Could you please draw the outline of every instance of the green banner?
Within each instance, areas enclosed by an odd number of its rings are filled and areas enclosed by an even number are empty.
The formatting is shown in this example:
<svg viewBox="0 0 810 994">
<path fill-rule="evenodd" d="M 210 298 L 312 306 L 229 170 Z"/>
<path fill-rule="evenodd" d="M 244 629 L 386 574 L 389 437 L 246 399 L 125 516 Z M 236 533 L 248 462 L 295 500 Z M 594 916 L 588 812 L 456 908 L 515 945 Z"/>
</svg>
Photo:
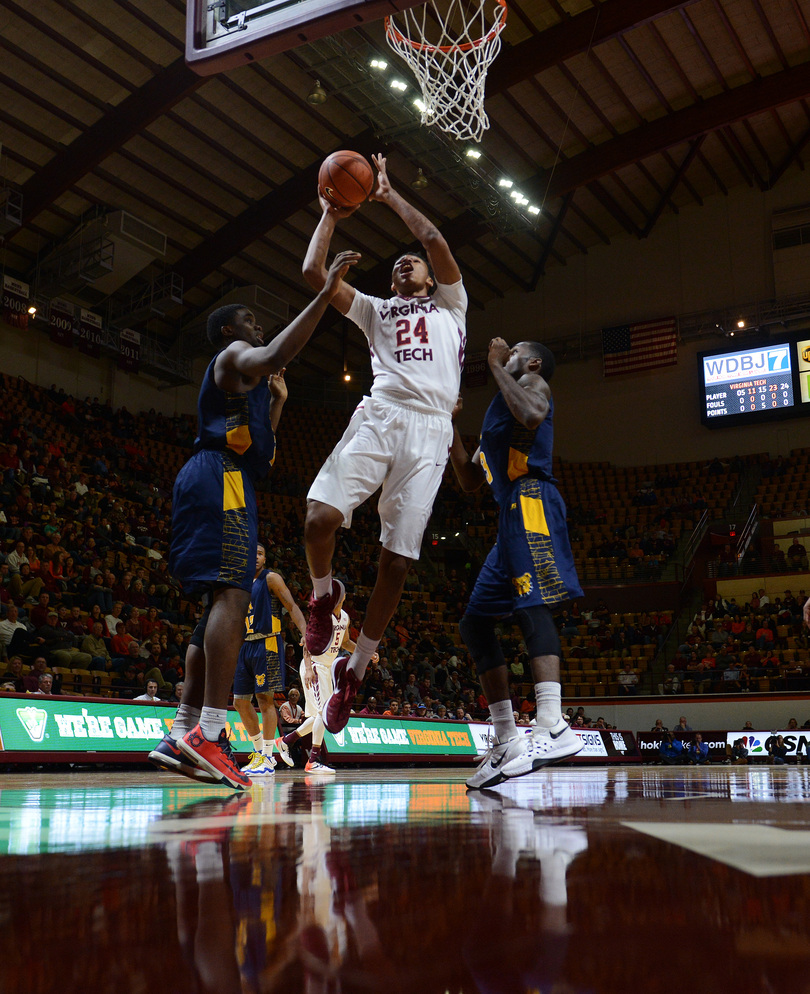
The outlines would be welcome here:
<svg viewBox="0 0 810 994">
<path fill-rule="evenodd" d="M 149 751 L 171 727 L 176 712 L 174 708 L 144 704 L 91 700 L 83 702 L 33 695 L 29 697 L 0 698 L 0 750 L 8 752 L 96 752 L 127 753 Z M 229 712 L 229 734 L 234 752 L 249 752 L 253 748 L 236 710 Z"/>
<path fill-rule="evenodd" d="M 373 718 L 368 721 L 353 715 L 345 729 L 336 735 L 326 732 L 325 740 L 330 755 L 397 755 L 475 755 L 477 751 L 468 725 L 460 723 Z"/>
<path fill-rule="evenodd" d="M 104 700 L 69 701 L 61 697 L 32 696 L 0 698 L 0 752 L 89 752 L 134 753 L 149 751 L 172 726 L 176 710 L 165 706 Z M 344 730 L 336 735 L 326 732 L 326 744 L 330 754 L 336 758 L 342 755 L 404 756 L 408 755 L 473 756 L 478 750 L 473 735 L 475 727 L 464 723 L 373 718 L 367 721 L 354 715 Z M 233 750 L 238 753 L 252 752 L 252 745 L 238 713 L 232 709 L 228 714 L 228 730 Z"/>
</svg>

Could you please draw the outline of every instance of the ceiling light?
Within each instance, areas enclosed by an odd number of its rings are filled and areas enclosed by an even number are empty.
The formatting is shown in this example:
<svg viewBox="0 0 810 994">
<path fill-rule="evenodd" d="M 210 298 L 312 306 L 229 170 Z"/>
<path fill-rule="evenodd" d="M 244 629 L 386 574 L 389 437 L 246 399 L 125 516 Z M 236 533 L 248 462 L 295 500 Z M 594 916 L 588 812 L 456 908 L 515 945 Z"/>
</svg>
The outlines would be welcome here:
<svg viewBox="0 0 810 994">
<path fill-rule="evenodd" d="M 344 381 L 346 382 L 350 382 L 351 380 L 351 374 L 347 372 L 345 372 L 343 376 Z"/>
<path fill-rule="evenodd" d="M 537 215 L 541 213 L 541 209 L 534 205 L 530 205 L 528 209 L 529 213 L 534 214 L 532 215 Z"/>
<path fill-rule="evenodd" d="M 382 60 L 374 58 L 370 62 L 370 67 L 377 69 L 382 70 L 387 69 L 388 63 Z"/>
<path fill-rule="evenodd" d="M 518 190 L 512 190 L 509 195 L 513 199 L 517 201 L 521 200 L 522 195 Z"/>
<path fill-rule="evenodd" d="M 481 156 L 481 152 L 474 148 L 468 148 L 466 151 L 466 156 L 473 159 L 479 159 Z"/>
<path fill-rule="evenodd" d="M 745 328 L 746 323 L 744 319 L 740 318 L 737 322 L 737 328 L 741 329 Z"/>
<path fill-rule="evenodd" d="M 498 185 L 503 188 L 510 189 L 513 185 L 513 181 L 502 177 L 499 181 Z"/>
<path fill-rule="evenodd" d="M 37 311 L 37 307 L 34 305 L 30 305 L 27 310 L 27 313 L 32 316 L 36 315 Z"/>
<path fill-rule="evenodd" d="M 419 113 L 424 113 L 426 109 L 426 105 L 421 98 L 417 98 L 413 101 L 413 105 L 421 112 Z"/>
<path fill-rule="evenodd" d="M 425 176 L 421 167 L 417 170 L 417 175 L 411 183 L 412 190 L 423 190 L 430 184 L 426 176 Z"/>
<path fill-rule="evenodd" d="M 326 102 L 327 98 L 327 94 L 325 90 L 322 86 L 319 80 L 316 80 L 315 85 L 306 98 L 307 102 L 312 106 L 320 105 Z"/>
<path fill-rule="evenodd" d="M 403 91 L 407 90 L 407 84 L 401 80 L 397 79 L 393 79 L 390 83 L 390 87 L 399 91 Z"/>
</svg>

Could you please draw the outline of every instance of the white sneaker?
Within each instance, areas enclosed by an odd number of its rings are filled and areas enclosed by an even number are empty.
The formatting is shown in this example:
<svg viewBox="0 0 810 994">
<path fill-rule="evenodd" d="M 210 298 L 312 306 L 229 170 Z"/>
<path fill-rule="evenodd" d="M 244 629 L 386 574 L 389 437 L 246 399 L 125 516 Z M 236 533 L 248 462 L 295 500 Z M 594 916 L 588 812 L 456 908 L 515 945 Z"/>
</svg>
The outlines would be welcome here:
<svg viewBox="0 0 810 994">
<path fill-rule="evenodd" d="M 503 775 L 508 778 L 521 776 L 535 771 L 545 766 L 570 758 L 580 752 L 584 745 L 562 717 L 558 722 L 550 728 L 543 726 L 535 725 L 528 741 L 528 747 L 515 758 L 506 762 L 502 769 Z"/>
<path fill-rule="evenodd" d="M 262 764 L 262 763 L 265 758 L 261 752 L 253 751 L 250 756 L 247 763 L 242 768 L 246 774 L 252 769 Z"/>
<path fill-rule="evenodd" d="M 243 768 L 243 772 L 250 778 L 272 775 L 275 773 L 275 764 L 270 757 L 265 756 L 262 754 L 257 754 L 259 758 L 259 762 L 254 762 Z"/>
<path fill-rule="evenodd" d="M 490 747 L 473 775 L 466 782 L 467 787 L 473 789 L 483 789 L 494 786 L 506 779 L 508 775 L 505 771 L 506 765 L 511 762 L 517 762 L 526 750 L 530 743 L 530 736 L 520 733 L 503 743 L 497 743 Z"/>
<path fill-rule="evenodd" d="M 288 766 L 292 767 L 295 764 L 290 752 L 289 746 L 284 742 L 283 737 L 278 737 L 274 740 L 274 744 L 282 761 Z"/>
<path fill-rule="evenodd" d="M 332 768 L 317 761 L 308 761 L 305 767 L 305 772 L 310 774 L 331 775 L 335 775 L 336 771 Z"/>
</svg>

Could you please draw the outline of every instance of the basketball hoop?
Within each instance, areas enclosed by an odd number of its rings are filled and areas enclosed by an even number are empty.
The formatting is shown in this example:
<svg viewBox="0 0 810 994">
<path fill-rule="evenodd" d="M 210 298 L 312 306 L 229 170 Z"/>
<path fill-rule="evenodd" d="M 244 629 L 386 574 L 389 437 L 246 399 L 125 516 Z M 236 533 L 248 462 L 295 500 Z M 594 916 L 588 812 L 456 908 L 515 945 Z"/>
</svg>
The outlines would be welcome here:
<svg viewBox="0 0 810 994">
<path fill-rule="evenodd" d="M 507 8 L 506 0 L 496 0 L 491 25 L 487 25 L 485 6 L 492 0 L 479 0 L 477 8 L 460 0 L 451 0 L 444 14 L 438 8 L 439 0 L 430 0 L 424 6 L 401 11 L 402 24 L 398 26 L 390 16 L 385 19 L 386 36 L 390 46 L 410 67 L 420 86 L 424 107 L 421 111 L 421 122 L 426 125 L 434 125 L 459 140 L 479 141 L 490 123 L 484 109 L 485 82 L 488 69 L 501 47 L 501 33 L 506 24 Z"/>
</svg>

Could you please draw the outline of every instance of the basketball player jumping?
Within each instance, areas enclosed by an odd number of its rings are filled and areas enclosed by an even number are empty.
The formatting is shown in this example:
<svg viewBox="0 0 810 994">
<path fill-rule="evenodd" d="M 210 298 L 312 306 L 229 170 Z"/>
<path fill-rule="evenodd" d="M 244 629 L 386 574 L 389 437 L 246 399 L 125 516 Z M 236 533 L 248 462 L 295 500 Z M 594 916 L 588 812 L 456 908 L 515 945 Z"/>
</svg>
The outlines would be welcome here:
<svg viewBox="0 0 810 994">
<path fill-rule="evenodd" d="M 344 283 L 332 299 L 333 305 L 361 328 L 368 340 L 374 377 L 371 394 L 358 405 L 342 438 L 322 468 L 309 491 L 305 530 L 306 553 L 313 585 L 305 645 L 314 658 L 325 651 L 334 633 L 331 618 L 341 592 L 331 573 L 337 528 L 351 526 L 352 512 L 382 485 L 378 506 L 381 523 L 381 549 L 377 578 L 352 658 L 338 657 L 333 668 L 335 690 L 324 709 L 325 728 L 334 733 L 345 727 L 355 695 L 370 660 L 398 604 L 411 563 L 419 558 L 422 538 L 445 467 L 452 438 L 451 415 L 458 393 L 466 339 L 465 322 L 467 299 L 457 263 L 439 229 L 390 187 L 384 156 L 373 157 L 379 175 L 371 198 L 391 207 L 426 250 L 427 259 L 409 251 L 396 260 L 392 274 L 392 299 L 371 298 Z M 323 215 L 311 239 L 303 267 L 304 276 L 315 290 L 324 285 L 326 256 L 337 221 L 352 211 L 335 207 L 322 199 Z"/>
<path fill-rule="evenodd" d="M 277 733 L 277 713 L 274 694 L 285 689 L 284 675 L 285 657 L 281 626 L 282 607 L 286 609 L 303 637 L 305 630 L 305 619 L 281 575 L 266 568 L 266 549 L 260 542 L 257 547 L 256 570 L 246 622 L 245 641 L 240 651 L 234 677 L 233 694 L 234 703 L 253 745 L 253 753 L 241 772 L 252 778 L 272 775 L 275 770 L 272 752 Z M 262 715 L 261 730 L 252 702 L 254 692 Z M 282 758 L 287 762 L 288 753 L 282 753 Z"/>
<path fill-rule="evenodd" d="M 553 406 L 549 384 L 556 364 L 552 352 L 540 343 L 522 342 L 511 349 L 502 338 L 492 339 L 487 360 L 500 390 L 486 412 L 477 451 L 471 459 L 456 428 L 450 458 L 462 489 L 469 493 L 488 481 L 500 509 L 497 540 L 481 569 L 460 624 L 460 633 L 474 660 L 493 721 L 495 742 L 466 784 L 472 788 L 489 788 L 509 777 L 520 776 L 579 753 L 583 744 L 561 715 L 560 642 L 551 609 L 583 594 L 577 578 L 566 525 L 566 510 L 552 474 Z M 499 619 L 513 617 L 520 626 L 528 652 L 538 708 L 531 736 L 520 734 L 515 725 L 505 659 L 495 629 Z"/>
<path fill-rule="evenodd" d="M 322 654 L 312 657 L 306 649 L 299 668 L 305 697 L 305 713 L 307 717 L 299 727 L 286 735 L 276 739 L 275 744 L 281 757 L 288 765 L 293 765 L 288 748 L 311 732 L 312 736 L 312 748 L 305 769 L 307 773 L 333 775 L 335 770 L 323 763 L 321 753 L 324 736 L 323 710 L 333 691 L 332 668 L 340 655 L 348 658 L 355 648 L 355 644 L 349 637 L 349 616 L 343 609 L 345 590 L 341 581 L 335 581 L 338 588 L 338 598 L 331 615 L 332 637 L 328 646 Z M 376 651 L 371 658 L 375 662 L 380 660 Z"/>
</svg>

